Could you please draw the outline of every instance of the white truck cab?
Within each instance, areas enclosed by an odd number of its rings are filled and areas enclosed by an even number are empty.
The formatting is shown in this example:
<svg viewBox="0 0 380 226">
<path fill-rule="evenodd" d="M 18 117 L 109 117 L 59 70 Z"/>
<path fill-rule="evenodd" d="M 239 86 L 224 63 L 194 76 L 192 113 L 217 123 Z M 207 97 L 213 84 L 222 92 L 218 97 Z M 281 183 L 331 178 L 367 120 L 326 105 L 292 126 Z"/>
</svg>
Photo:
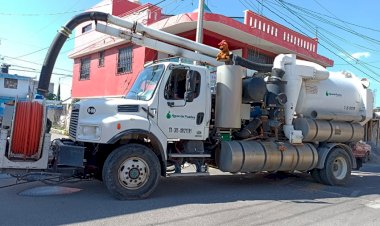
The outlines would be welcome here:
<svg viewBox="0 0 380 226">
<path fill-rule="evenodd" d="M 145 67 L 140 73 L 127 95 L 123 98 L 114 98 L 92 99 L 83 100 L 74 105 L 70 128 L 70 136 L 77 141 L 97 143 L 110 143 L 121 137 L 122 134 L 132 130 L 138 130 L 153 134 L 165 149 L 168 140 L 204 140 L 208 137 L 209 131 L 211 100 L 211 96 L 209 76 L 209 71 L 204 67 L 187 64 L 168 62 L 163 62 Z"/>
</svg>

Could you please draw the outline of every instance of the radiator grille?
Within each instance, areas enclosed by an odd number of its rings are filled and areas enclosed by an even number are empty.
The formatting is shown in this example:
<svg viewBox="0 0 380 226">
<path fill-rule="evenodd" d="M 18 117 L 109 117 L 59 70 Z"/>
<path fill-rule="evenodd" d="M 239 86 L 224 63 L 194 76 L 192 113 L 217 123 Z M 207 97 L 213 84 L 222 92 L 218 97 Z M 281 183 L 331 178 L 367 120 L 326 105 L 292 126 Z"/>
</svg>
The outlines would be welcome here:
<svg viewBox="0 0 380 226">
<path fill-rule="evenodd" d="M 118 108 L 118 112 L 138 112 L 139 110 L 139 105 L 118 105 L 117 110 Z"/>
<path fill-rule="evenodd" d="M 77 129 L 79 114 L 79 107 L 75 108 L 74 106 L 73 109 L 71 113 L 70 122 L 69 133 L 70 137 L 74 138 L 75 139 L 76 139 Z"/>
</svg>

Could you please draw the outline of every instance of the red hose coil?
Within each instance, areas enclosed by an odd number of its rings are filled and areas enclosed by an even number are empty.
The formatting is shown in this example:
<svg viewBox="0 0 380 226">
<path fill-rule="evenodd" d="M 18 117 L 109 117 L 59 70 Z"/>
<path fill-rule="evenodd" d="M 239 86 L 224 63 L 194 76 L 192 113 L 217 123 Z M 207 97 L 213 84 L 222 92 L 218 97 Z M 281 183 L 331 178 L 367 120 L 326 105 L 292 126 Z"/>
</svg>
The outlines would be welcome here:
<svg viewBox="0 0 380 226">
<path fill-rule="evenodd" d="M 16 108 L 15 118 L 14 123 L 11 146 L 11 153 L 26 158 L 32 157 L 38 153 L 39 146 L 41 137 L 43 118 L 43 105 L 37 102 L 18 102 Z"/>
</svg>

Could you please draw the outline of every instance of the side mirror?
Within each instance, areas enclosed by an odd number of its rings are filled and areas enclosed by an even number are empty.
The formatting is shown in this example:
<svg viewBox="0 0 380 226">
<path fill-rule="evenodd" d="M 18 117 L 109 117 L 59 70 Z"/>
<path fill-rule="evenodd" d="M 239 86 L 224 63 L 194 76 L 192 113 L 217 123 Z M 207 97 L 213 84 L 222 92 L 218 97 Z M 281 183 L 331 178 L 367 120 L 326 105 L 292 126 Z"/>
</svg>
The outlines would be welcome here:
<svg viewBox="0 0 380 226">
<path fill-rule="evenodd" d="M 188 71 L 186 75 L 186 90 L 184 96 L 185 101 L 188 102 L 192 102 L 194 98 L 194 96 L 196 81 L 195 74 L 189 71 Z"/>
</svg>

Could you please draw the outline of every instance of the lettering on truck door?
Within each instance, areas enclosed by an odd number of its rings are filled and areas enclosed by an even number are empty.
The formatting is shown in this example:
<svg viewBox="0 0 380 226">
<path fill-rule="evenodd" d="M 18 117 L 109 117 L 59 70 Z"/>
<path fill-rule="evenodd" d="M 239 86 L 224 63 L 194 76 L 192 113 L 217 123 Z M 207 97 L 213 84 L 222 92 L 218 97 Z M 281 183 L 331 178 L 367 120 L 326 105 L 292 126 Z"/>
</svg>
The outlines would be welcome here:
<svg viewBox="0 0 380 226">
<path fill-rule="evenodd" d="M 166 74 L 159 93 L 160 97 L 158 115 L 158 125 L 165 135 L 170 139 L 182 139 L 203 140 L 205 136 L 205 127 L 207 123 L 205 119 L 206 105 L 206 95 L 202 86 L 206 86 L 205 78 L 202 78 L 201 73 L 188 67 L 178 67 L 171 70 L 170 74 Z M 185 102 L 186 82 L 186 77 L 187 73 L 192 73 L 195 79 L 194 98 L 192 102 Z"/>
</svg>

